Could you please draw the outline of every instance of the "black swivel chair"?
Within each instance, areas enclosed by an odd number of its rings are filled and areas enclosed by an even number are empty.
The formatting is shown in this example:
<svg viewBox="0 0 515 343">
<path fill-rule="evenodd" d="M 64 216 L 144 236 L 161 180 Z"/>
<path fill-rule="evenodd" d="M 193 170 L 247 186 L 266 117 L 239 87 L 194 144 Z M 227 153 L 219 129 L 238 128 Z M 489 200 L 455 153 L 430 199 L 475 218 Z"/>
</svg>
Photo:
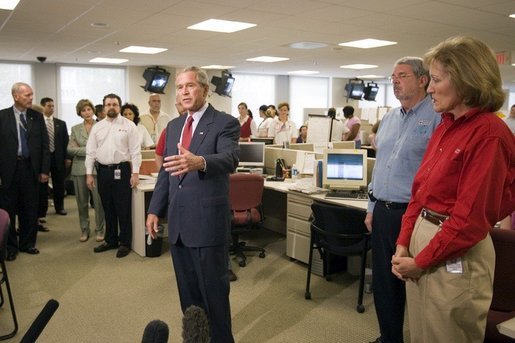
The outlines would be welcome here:
<svg viewBox="0 0 515 343">
<path fill-rule="evenodd" d="M 10 222 L 8 213 L 4 210 L 0 208 L 0 265 L 1 269 L 0 288 L 0 307 L 2 307 L 4 303 L 4 296 L 2 286 L 5 285 L 6 290 L 10 306 L 11 312 L 14 328 L 10 333 L 0 336 L 0 340 L 3 340 L 11 338 L 15 336 L 18 330 L 18 324 L 10 285 L 5 262 L 7 239 L 9 232 L 9 228 Z"/>
<path fill-rule="evenodd" d="M 361 261 L 357 312 L 362 313 L 365 311 L 363 304 L 363 297 L 366 260 L 367 252 L 371 248 L 369 240 L 370 235 L 364 224 L 364 220 L 366 215 L 365 211 L 323 203 L 314 202 L 311 207 L 313 212 L 313 220 L 311 224 L 311 240 L 307 276 L 305 299 L 311 299 L 310 282 L 313 254 L 314 249 L 318 250 L 323 261 L 324 269 L 324 275 L 328 281 L 330 278 L 329 272 L 330 264 L 330 258 L 331 254 L 339 256 L 361 256 Z"/>
<path fill-rule="evenodd" d="M 260 226 L 263 220 L 263 216 L 261 202 L 264 185 L 264 179 L 261 175 L 246 173 L 235 173 L 230 176 L 230 198 L 232 218 L 231 225 L 232 244 L 229 251 L 236 256 L 241 267 L 246 267 L 246 260 L 245 251 L 260 251 L 259 258 L 265 258 L 265 248 L 249 246 L 244 242 L 239 241 L 239 235 Z"/>
</svg>

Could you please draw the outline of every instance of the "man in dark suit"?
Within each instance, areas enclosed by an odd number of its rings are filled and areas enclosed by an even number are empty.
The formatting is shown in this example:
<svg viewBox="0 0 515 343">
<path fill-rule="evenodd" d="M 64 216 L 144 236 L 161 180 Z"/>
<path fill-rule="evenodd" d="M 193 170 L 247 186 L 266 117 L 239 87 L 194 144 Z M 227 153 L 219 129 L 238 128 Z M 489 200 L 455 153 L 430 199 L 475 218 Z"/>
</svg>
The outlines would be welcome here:
<svg viewBox="0 0 515 343">
<path fill-rule="evenodd" d="M 212 342 L 233 342 L 230 314 L 228 264 L 228 245 L 230 229 L 229 174 L 234 171 L 239 161 L 239 148 L 238 144 L 240 127 L 238 120 L 230 115 L 216 110 L 206 102 L 209 89 L 208 77 L 204 71 L 196 67 L 189 67 L 178 73 L 176 78 L 177 98 L 189 114 L 172 120 L 167 126 L 163 168 L 161 168 L 149 208 L 146 226 L 151 236 L 155 237 L 157 231 L 158 217 L 164 217 L 168 211 L 168 224 L 172 258 L 183 312 L 191 305 L 201 306 L 208 314 Z"/>
<path fill-rule="evenodd" d="M 43 113 L 49 139 L 50 162 L 50 170 L 52 181 L 54 206 L 56 214 L 63 215 L 68 214 L 64 209 L 64 200 L 65 188 L 66 168 L 71 165 L 71 160 L 67 154 L 67 149 L 69 138 L 66 124 L 64 121 L 54 117 L 54 101 L 50 98 L 46 97 L 41 99 L 40 103 L 44 111 Z M 41 184 L 39 210 L 39 217 L 45 217 L 48 209 L 48 182 Z"/>
<path fill-rule="evenodd" d="M 13 261 L 16 257 L 18 250 L 32 254 L 38 254 L 39 250 L 35 246 L 37 234 L 37 223 L 39 183 L 48 181 L 50 162 L 48 146 L 48 136 L 42 114 L 31 109 L 33 94 L 32 88 L 28 84 L 22 83 L 15 83 L 12 88 L 12 94 L 15 106 L 0 110 L 0 207 L 9 212 L 11 224 L 7 246 L 7 259 Z M 18 240 L 15 227 L 15 214 L 18 214 L 20 227 Z"/>
</svg>

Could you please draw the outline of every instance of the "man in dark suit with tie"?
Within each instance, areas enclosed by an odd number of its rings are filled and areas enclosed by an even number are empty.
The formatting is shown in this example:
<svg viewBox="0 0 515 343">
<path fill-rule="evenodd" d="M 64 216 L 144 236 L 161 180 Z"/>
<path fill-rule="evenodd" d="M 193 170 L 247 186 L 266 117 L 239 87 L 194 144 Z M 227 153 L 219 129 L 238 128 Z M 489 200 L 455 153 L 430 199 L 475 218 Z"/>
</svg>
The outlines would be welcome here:
<svg viewBox="0 0 515 343">
<path fill-rule="evenodd" d="M 0 207 L 6 210 L 9 214 L 11 223 L 7 247 L 7 260 L 15 260 L 18 250 L 32 254 L 38 254 L 39 250 L 35 247 L 37 234 L 37 223 L 39 183 L 48 181 L 50 162 L 48 146 L 48 136 L 42 114 L 31 109 L 33 96 L 32 88 L 28 84 L 22 83 L 15 83 L 12 88 L 12 94 L 14 101 L 14 106 L 4 109 L 0 111 Z M 20 226 L 18 241 L 15 226 L 15 217 L 17 213 Z"/>
<path fill-rule="evenodd" d="M 66 168 L 71 165 L 71 160 L 67 154 L 67 149 L 69 138 L 66 124 L 64 121 L 54 117 L 54 101 L 50 98 L 46 97 L 41 99 L 40 103 L 43 108 L 43 112 L 49 140 L 50 162 L 50 174 L 52 181 L 54 206 L 56 214 L 63 215 L 68 214 L 64 209 L 65 181 L 66 175 Z M 41 183 L 39 210 L 39 217 L 45 217 L 48 209 L 48 183 Z"/>
<path fill-rule="evenodd" d="M 157 231 L 158 217 L 163 217 L 168 213 L 169 238 L 173 263 L 183 312 L 191 305 L 201 306 L 208 315 L 212 342 L 233 342 L 230 314 L 228 264 L 228 246 L 230 227 L 229 174 L 234 171 L 239 161 L 239 148 L 238 144 L 240 127 L 238 120 L 230 115 L 216 110 L 206 102 L 209 89 L 207 74 L 197 67 L 189 67 L 178 73 L 176 79 L 177 98 L 189 114 L 172 120 L 167 127 L 163 166 L 160 171 L 153 195 L 149 206 L 146 227 L 151 236 L 155 237 Z"/>
</svg>

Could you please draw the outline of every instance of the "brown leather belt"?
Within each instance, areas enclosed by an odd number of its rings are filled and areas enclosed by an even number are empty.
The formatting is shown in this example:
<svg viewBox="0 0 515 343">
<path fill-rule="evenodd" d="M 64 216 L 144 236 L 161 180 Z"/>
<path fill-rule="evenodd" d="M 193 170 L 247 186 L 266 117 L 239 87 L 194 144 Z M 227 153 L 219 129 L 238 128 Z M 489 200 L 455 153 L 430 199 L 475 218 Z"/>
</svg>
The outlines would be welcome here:
<svg viewBox="0 0 515 343">
<path fill-rule="evenodd" d="M 448 216 L 442 215 L 432 211 L 425 208 L 423 208 L 421 212 L 421 217 L 435 225 L 440 226 L 447 218 L 448 220 Z"/>
</svg>

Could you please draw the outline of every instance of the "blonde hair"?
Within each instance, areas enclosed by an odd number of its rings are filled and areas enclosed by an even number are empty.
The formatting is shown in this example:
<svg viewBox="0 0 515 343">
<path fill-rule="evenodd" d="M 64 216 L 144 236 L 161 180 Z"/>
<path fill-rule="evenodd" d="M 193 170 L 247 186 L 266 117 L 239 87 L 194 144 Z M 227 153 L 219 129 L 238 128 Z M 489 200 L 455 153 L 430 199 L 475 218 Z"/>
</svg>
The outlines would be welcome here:
<svg viewBox="0 0 515 343">
<path fill-rule="evenodd" d="M 95 107 L 91 101 L 87 99 L 82 99 L 80 100 L 79 100 L 76 106 L 76 111 L 78 116 L 81 116 L 81 112 L 85 107 L 89 106 L 93 111 L 94 113 Z"/>
<path fill-rule="evenodd" d="M 449 74 L 450 79 L 456 90 L 457 94 L 468 107 L 479 107 L 481 110 L 494 112 L 500 109 L 504 103 L 505 95 L 502 89 L 502 81 L 499 68 L 494 53 L 485 43 L 474 37 L 460 36 L 456 36 L 447 39 L 429 50 L 424 57 L 424 62 L 427 68 L 435 61 L 439 62 Z"/>
</svg>

